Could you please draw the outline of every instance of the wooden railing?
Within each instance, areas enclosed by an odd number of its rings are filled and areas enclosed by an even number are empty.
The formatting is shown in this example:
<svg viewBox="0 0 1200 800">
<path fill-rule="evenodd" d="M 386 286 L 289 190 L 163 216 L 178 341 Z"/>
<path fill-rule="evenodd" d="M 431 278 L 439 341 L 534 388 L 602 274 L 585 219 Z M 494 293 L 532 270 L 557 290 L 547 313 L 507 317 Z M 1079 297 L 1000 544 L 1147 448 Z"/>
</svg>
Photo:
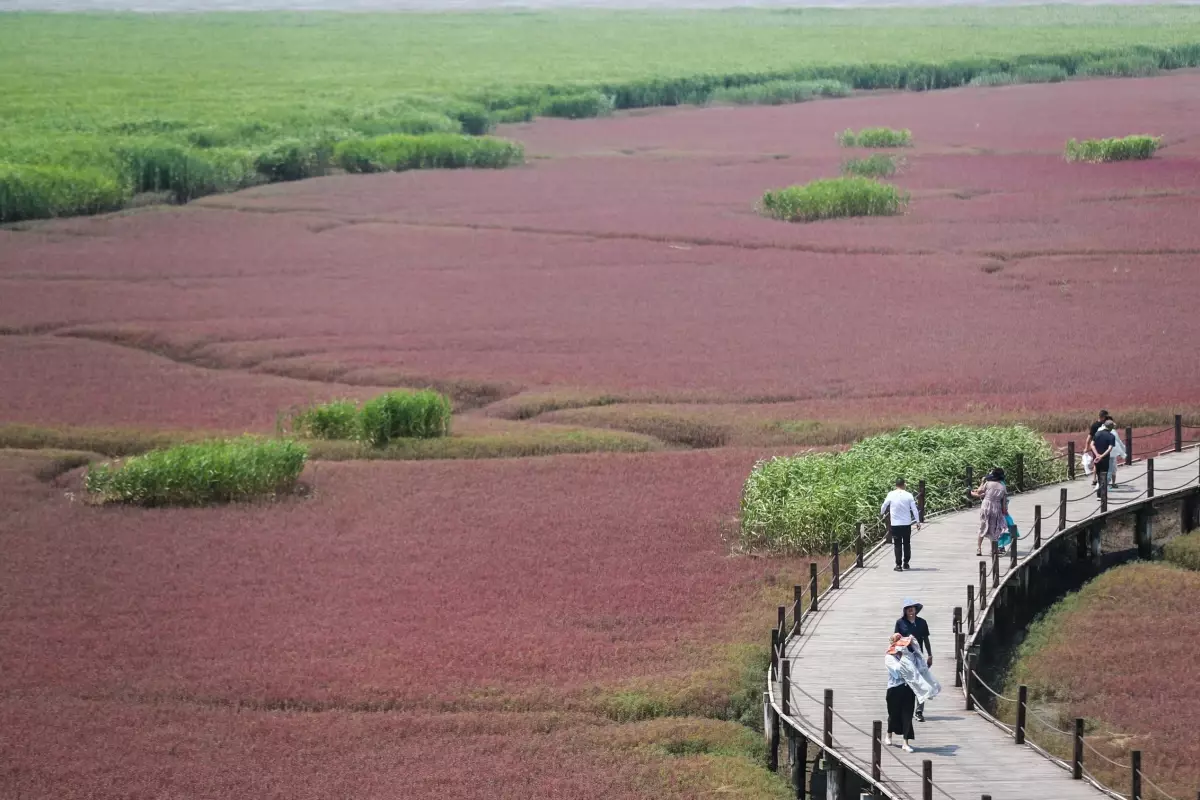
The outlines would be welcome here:
<svg viewBox="0 0 1200 800">
<path fill-rule="evenodd" d="M 882 772 L 882 752 L 888 752 L 899 766 L 917 775 L 911 766 L 881 746 L 882 721 L 876 720 L 869 734 L 840 715 L 833 706 L 833 690 L 826 689 L 820 702 L 793 682 L 786 654 L 790 640 L 805 635 L 806 624 L 817 615 L 826 596 L 841 589 L 842 581 L 889 541 L 883 518 L 858 524 L 852 554 L 843 554 L 835 540 L 830 561 L 822 569 L 812 562 L 807 585 L 794 585 L 792 604 L 777 607 L 776 625 L 771 630 L 771 652 L 764 703 L 764 722 L 768 743 L 768 767 L 777 772 L 783 731 L 788 731 L 791 777 L 799 797 L 805 797 L 809 742 L 819 754 L 859 777 L 874 797 L 884 800 L 906 800 L 909 796 Z M 1040 504 L 1035 507 L 1034 518 L 1019 540 L 1033 539 L 1024 562 L 1018 540 L 1014 538 L 1003 559 L 994 544 L 989 560 L 979 561 L 979 583 L 967 587 L 966 611 L 956 606 L 952 620 L 956 654 L 955 686 L 963 688 L 966 706 L 1009 731 L 1000 721 L 978 709 L 970 681 L 979 676 L 972 651 L 981 621 L 986 620 L 991 600 L 1017 571 L 1053 539 L 1070 533 L 1097 516 L 1156 498 L 1154 457 L 1200 443 L 1200 426 L 1184 425 L 1182 415 L 1176 415 L 1172 426 L 1135 437 L 1133 427 L 1124 429 L 1125 466 L 1144 461 L 1137 453 L 1151 454 L 1144 458 L 1147 489 L 1132 498 L 1109 502 L 1106 480 L 1101 482 L 1099 508 L 1079 519 L 1069 519 L 1071 504 L 1095 498 L 1092 490 L 1072 499 L 1067 488 L 1061 489 L 1059 505 L 1044 515 Z M 832 730 L 835 717 L 857 734 L 872 739 L 872 763 L 869 770 L 846 757 Z M 791 702 L 793 691 L 823 706 L 823 728 L 817 732 L 792 715 Z M 971 507 L 970 491 L 976 487 L 973 465 L 966 464 L 961 484 L 957 479 L 944 488 L 951 494 L 961 485 L 963 504 L 928 515 L 932 518 Z M 933 782 L 931 760 L 924 760 L 921 773 L 922 800 L 932 800 L 936 794 L 949 800 L 959 800 Z M 1018 453 L 1009 493 L 1021 493 L 1046 485 L 1027 480 L 1024 455 Z M 1080 475 L 1080 457 L 1073 439 L 1065 449 L 1048 460 L 1065 460 L 1068 482 Z M 1019 742 L 1062 764 L 1025 737 L 1024 715 L 1028 705 L 1020 704 Z M 928 488 L 924 479 L 918 481 L 918 513 L 924 523 Z M 1141 771 L 1139 751 L 1136 764 L 1131 766 L 1135 788 L 1148 781 Z M 1058 516 L 1056 532 L 1044 538 L 1044 522 Z M 1115 797 L 1123 797 L 1095 782 L 1096 787 Z M 1072 774 L 1083 768 L 1081 751 Z M 1148 800 L 1137 793 L 1127 800 Z M 1199 467 L 1191 482 L 1200 483 Z M 822 587 L 822 578 L 828 574 L 828 583 Z"/>
</svg>

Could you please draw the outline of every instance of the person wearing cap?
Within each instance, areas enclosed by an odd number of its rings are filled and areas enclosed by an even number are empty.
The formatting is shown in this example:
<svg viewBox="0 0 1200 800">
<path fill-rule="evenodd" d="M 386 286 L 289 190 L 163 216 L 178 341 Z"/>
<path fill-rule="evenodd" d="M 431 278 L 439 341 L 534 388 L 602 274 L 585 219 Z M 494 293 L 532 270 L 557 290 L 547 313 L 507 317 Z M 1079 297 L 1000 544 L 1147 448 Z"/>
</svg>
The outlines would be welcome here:
<svg viewBox="0 0 1200 800">
<path fill-rule="evenodd" d="M 893 633 L 885 658 L 885 665 L 888 671 L 888 685 L 886 697 L 886 703 L 888 715 L 887 732 L 883 744 L 891 747 L 893 734 L 899 735 L 903 741 L 902 747 L 905 752 L 914 752 L 910 742 L 915 738 L 913 720 L 916 695 L 906 680 L 905 659 L 910 657 L 908 647 L 911 643 L 912 639 Z"/>
<path fill-rule="evenodd" d="M 911 640 L 909 648 L 919 659 L 923 657 L 926 667 L 931 667 L 933 661 L 929 627 L 926 621 L 919 616 L 924 605 L 911 598 L 905 598 L 902 607 L 902 616 L 895 622 L 894 633 Z M 915 718 L 921 722 L 925 721 L 923 713 L 924 703 L 918 701 L 915 711 Z"/>
<path fill-rule="evenodd" d="M 921 522 L 915 498 L 905 487 L 906 481 L 901 477 L 896 480 L 895 489 L 888 493 L 881 507 L 881 515 L 889 515 L 889 528 L 894 548 L 895 564 L 895 572 L 910 569 L 911 551 L 911 534 L 913 526 L 920 530 Z"/>
<path fill-rule="evenodd" d="M 1089 427 L 1089 433 L 1083 447 L 1083 465 L 1086 474 L 1095 476 L 1094 464 L 1094 460 L 1092 456 L 1092 442 L 1097 432 L 1103 427 L 1106 420 L 1110 418 L 1109 410 L 1103 409 L 1099 412 L 1098 419 L 1094 420 Z"/>
</svg>

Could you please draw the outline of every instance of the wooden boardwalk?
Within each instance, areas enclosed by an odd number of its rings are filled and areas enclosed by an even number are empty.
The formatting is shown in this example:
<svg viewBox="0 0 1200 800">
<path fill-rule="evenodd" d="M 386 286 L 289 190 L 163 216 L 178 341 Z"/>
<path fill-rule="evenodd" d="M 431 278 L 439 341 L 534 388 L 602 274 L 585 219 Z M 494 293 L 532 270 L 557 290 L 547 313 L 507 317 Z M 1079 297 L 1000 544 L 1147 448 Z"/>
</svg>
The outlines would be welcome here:
<svg viewBox="0 0 1200 800">
<path fill-rule="evenodd" d="M 790 721 L 820 737 L 823 726 L 823 692 L 833 689 L 834 748 L 869 776 L 872 758 L 872 720 L 886 720 L 884 652 L 906 596 L 924 604 L 921 614 L 930 626 L 934 657 L 933 672 L 943 686 L 942 694 L 926 705 L 926 723 L 916 722 L 915 752 L 907 755 L 897 747 L 884 748 L 881 775 L 898 796 L 922 797 L 922 760 L 932 760 L 935 799 L 976 800 L 986 793 L 996 800 L 1094 800 L 1106 795 L 1085 781 L 1071 780 L 1067 771 L 1028 747 L 1015 745 L 1011 737 L 973 711 L 966 711 L 963 691 L 954 687 L 955 658 L 952 625 L 953 608 L 966 605 L 966 587 L 979 581 L 975 541 L 978 528 L 978 508 L 936 517 L 912 538 L 912 570 L 895 573 L 891 545 L 884 545 L 867 556 L 863 567 L 842 576 L 841 589 L 826 593 L 818 612 L 805 622 L 803 634 L 790 640 L 785 654 L 791 661 Z M 1034 517 L 1034 505 L 1041 504 L 1044 517 L 1059 505 L 1060 489 L 1067 486 L 1071 500 L 1089 495 L 1086 478 L 1011 496 L 1010 511 L 1024 534 Z M 1155 457 L 1156 496 L 1197 482 L 1196 449 Z M 1121 488 L 1110 492 L 1109 510 L 1140 496 L 1146 487 L 1144 461 L 1120 469 Z M 1069 503 L 1068 521 L 1078 521 L 1100 509 L 1093 492 L 1091 498 Z M 1057 530 L 1056 518 L 1043 523 L 1044 541 Z M 1032 538 L 1021 540 L 1019 551 L 1022 561 L 1032 545 Z M 777 708 L 780 700 L 778 682 L 771 687 Z M 1002 557 L 1002 573 L 1007 567 L 1008 556 Z"/>
</svg>

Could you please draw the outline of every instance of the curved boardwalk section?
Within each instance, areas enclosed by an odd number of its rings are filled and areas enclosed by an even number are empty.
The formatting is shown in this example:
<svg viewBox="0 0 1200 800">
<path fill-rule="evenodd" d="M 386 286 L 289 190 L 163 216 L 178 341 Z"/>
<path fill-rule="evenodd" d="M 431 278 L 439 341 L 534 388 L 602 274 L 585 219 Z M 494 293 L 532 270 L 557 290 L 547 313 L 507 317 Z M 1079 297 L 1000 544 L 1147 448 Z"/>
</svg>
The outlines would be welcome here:
<svg viewBox="0 0 1200 800">
<path fill-rule="evenodd" d="M 908 755 L 895 746 L 882 748 L 882 783 L 896 797 L 922 798 L 922 761 L 932 761 L 933 797 L 967 800 L 989 795 L 995 800 L 1093 800 L 1106 795 L 1086 781 L 1075 780 L 1060 766 L 1026 746 L 1015 745 L 1012 738 L 973 711 L 967 711 L 963 691 L 955 688 L 954 607 L 966 607 L 967 585 L 978 584 L 980 559 L 975 550 L 979 510 L 973 509 L 937 517 L 913 535 L 912 570 L 895 572 L 891 545 L 879 546 L 865 556 L 863 567 L 842 575 L 840 588 L 823 595 L 818 612 L 807 614 L 801 633 L 788 639 L 784 652 L 790 668 L 789 712 L 783 721 L 820 743 L 824 727 L 824 691 L 833 690 L 833 749 L 859 774 L 871 775 L 873 720 L 886 720 L 884 651 L 905 597 L 925 604 L 921 615 L 929 622 L 934 653 L 933 672 L 944 688 L 927 706 L 925 723 L 916 722 L 915 752 Z M 1036 504 L 1043 508 L 1043 543 L 1056 533 L 1060 489 L 1069 489 L 1068 526 L 1100 513 L 1099 501 L 1085 478 L 1013 495 L 1009 507 L 1022 532 L 1018 556 L 1023 562 L 1032 549 L 1031 525 Z M 1196 449 L 1155 457 L 1155 497 L 1198 483 Z M 1122 469 L 1122 488 L 1111 491 L 1108 510 L 1145 498 L 1146 483 L 1144 462 Z M 782 710 L 780 681 L 771 682 L 772 705 Z M 1001 557 L 1001 573 L 1009 568 L 1009 556 Z M 989 574 L 989 589 L 996 590 Z"/>
</svg>

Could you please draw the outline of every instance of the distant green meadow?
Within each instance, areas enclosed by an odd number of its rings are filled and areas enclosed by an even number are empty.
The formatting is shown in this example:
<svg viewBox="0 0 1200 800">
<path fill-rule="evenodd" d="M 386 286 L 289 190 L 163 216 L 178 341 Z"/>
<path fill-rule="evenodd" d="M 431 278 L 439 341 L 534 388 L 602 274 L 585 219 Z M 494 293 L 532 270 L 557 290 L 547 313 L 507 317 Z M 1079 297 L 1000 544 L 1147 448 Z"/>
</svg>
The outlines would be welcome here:
<svg viewBox="0 0 1200 800">
<path fill-rule="evenodd" d="M 496 121 L 519 121 L 540 115 L 593 116 L 624 108 L 708 102 L 734 88 L 784 81 L 836 80 L 855 88 L 932 89 L 963 85 L 985 74 L 1017 74 L 1024 64 L 1056 64 L 1072 75 L 1090 65 L 1172 68 L 1200 65 L 1200 7 L 1196 6 L 1058 7 L 857 10 L 599 11 L 354 14 L 316 13 L 128 14 L 0 14 L 0 221 L 108 210 L 145 191 L 167 192 L 176 201 L 263 182 L 324 174 L 339 142 L 390 135 L 487 134 Z"/>
</svg>

